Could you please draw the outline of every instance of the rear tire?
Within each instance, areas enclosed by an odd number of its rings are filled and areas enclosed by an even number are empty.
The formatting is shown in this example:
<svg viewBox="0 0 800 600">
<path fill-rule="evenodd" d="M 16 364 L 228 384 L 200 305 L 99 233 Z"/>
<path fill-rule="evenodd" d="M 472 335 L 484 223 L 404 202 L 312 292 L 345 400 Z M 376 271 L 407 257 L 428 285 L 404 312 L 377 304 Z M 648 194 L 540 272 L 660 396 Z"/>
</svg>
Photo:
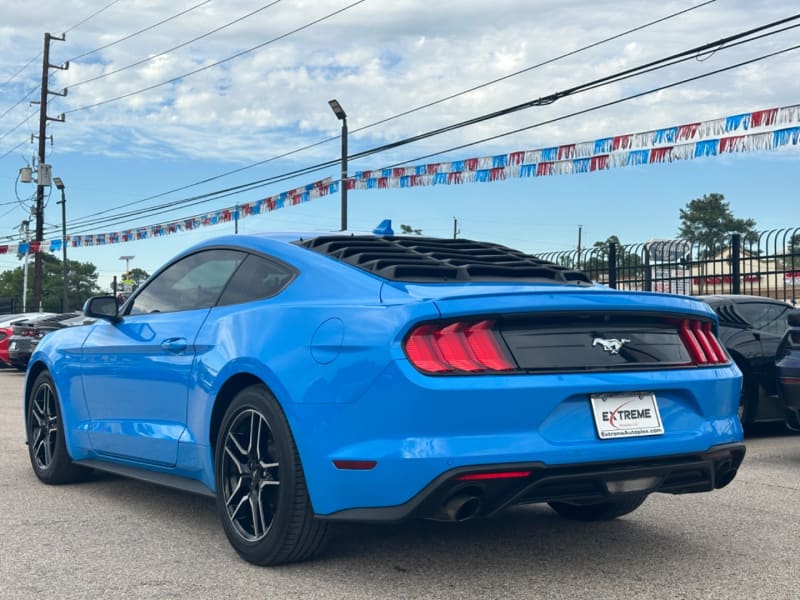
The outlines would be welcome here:
<svg viewBox="0 0 800 600">
<path fill-rule="evenodd" d="M 610 520 L 630 513 L 637 509 L 647 498 L 647 494 L 627 496 L 594 504 L 576 504 L 561 502 L 548 502 L 549 506 L 562 517 L 583 521 L 599 521 Z"/>
<path fill-rule="evenodd" d="M 55 386 L 49 373 L 45 371 L 36 378 L 30 392 L 27 403 L 26 423 L 29 455 L 33 471 L 40 480 L 47 484 L 63 484 L 85 480 L 91 473 L 91 469 L 73 464 L 66 448 L 61 410 Z"/>
<path fill-rule="evenodd" d="M 215 473 L 217 510 L 230 543 L 244 560 L 259 565 L 275 565 L 309 559 L 323 549 L 329 537 L 331 525 L 315 518 L 306 485 L 302 465 L 288 423 L 274 396 L 262 385 L 253 385 L 239 392 L 229 406 L 223 418 L 215 450 Z"/>
</svg>

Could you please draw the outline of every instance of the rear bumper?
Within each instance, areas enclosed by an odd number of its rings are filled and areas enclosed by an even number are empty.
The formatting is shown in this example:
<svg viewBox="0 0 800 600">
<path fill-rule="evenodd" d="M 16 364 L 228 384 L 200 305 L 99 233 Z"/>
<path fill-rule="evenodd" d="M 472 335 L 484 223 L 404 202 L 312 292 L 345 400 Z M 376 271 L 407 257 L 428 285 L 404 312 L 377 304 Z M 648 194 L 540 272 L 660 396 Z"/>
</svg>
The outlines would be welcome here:
<svg viewBox="0 0 800 600">
<path fill-rule="evenodd" d="M 399 521 L 411 518 L 447 518 L 443 509 L 452 499 L 463 498 L 476 499 L 472 506 L 476 509 L 467 516 L 490 516 L 512 505 L 556 501 L 583 503 L 601 502 L 615 496 L 659 492 L 677 494 L 711 491 L 723 487 L 732 481 L 745 455 L 745 446 L 741 442 L 714 447 L 706 452 L 662 457 L 652 459 L 555 466 L 549 466 L 538 462 L 455 468 L 439 476 L 408 502 L 388 507 L 346 509 L 320 518 L 339 521 Z M 527 476 L 504 479 L 464 479 L 470 476 L 503 472 L 522 473 L 530 471 Z"/>
<path fill-rule="evenodd" d="M 786 425 L 791 429 L 796 431 L 800 431 L 800 375 L 793 377 L 782 377 L 780 380 L 780 391 L 784 404 Z"/>
</svg>

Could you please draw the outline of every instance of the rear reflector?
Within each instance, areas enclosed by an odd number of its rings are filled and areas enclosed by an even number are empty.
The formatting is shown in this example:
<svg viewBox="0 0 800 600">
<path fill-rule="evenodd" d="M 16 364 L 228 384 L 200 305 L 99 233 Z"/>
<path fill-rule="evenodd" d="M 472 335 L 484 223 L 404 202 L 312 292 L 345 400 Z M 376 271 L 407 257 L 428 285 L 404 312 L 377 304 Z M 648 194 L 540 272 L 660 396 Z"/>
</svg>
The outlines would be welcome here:
<svg viewBox="0 0 800 600">
<path fill-rule="evenodd" d="M 333 460 L 333 463 L 336 468 L 344 470 L 369 470 L 373 468 L 377 465 L 377 461 L 371 460 Z"/>
<path fill-rule="evenodd" d="M 419 370 L 430 373 L 482 373 L 514 370 L 516 366 L 505 349 L 493 321 L 484 320 L 476 322 L 460 321 L 442 324 L 427 324 L 419 326 L 413 330 L 405 341 L 404 350 L 411 363 Z"/>
<path fill-rule="evenodd" d="M 525 478 L 531 474 L 530 470 L 526 471 L 517 471 L 495 472 L 491 472 L 475 473 L 460 475 L 454 478 L 456 480 L 463 481 L 491 480 Z"/>
</svg>

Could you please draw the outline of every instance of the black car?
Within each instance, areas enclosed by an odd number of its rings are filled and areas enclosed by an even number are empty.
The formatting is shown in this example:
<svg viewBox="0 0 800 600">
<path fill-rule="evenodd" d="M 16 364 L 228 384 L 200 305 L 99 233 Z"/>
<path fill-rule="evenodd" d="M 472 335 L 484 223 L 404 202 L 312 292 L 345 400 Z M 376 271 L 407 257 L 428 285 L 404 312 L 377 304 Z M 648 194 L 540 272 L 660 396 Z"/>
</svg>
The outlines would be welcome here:
<svg viewBox="0 0 800 600">
<path fill-rule="evenodd" d="M 786 423 L 789 428 L 796 431 L 800 431 L 800 310 L 795 310 L 790 313 L 788 320 L 790 328 L 785 334 L 781 342 L 776 359 L 776 366 L 779 392 L 784 405 Z"/>
<path fill-rule="evenodd" d="M 777 351 L 788 326 L 788 319 L 794 308 L 791 304 L 780 300 L 748 295 L 710 295 L 698 297 L 709 304 L 718 316 L 720 325 L 719 339 L 743 373 L 743 382 L 739 411 L 740 419 L 745 427 L 757 422 L 783 421 L 785 417 L 783 405 L 778 394 L 775 361 Z"/>
<path fill-rule="evenodd" d="M 8 352 L 8 362 L 18 370 L 25 370 L 31 355 L 39 342 L 48 332 L 78 323 L 83 314 L 75 312 L 52 314 L 41 317 L 32 318 L 13 324 L 13 334 L 9 337 Z"/>
</svg>

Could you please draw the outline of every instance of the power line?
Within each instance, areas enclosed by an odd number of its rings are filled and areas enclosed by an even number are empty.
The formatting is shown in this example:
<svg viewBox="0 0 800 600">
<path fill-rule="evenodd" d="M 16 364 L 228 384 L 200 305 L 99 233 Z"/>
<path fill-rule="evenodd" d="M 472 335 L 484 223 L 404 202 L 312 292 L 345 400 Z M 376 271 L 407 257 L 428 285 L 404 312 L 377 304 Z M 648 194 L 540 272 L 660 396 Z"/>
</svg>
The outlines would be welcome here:
<svg viewBox="0 0 800 600">
<path fill-rule="evenodd" d="M 679 16 L 712 3 L 717 0 L 707 0 L 706 2 L 675 12 L 655 20 L 634 27 L 619 33 L 533 65 L 507 75 L 464 90 L 380 120 L 353 130 L 349 133 L 353 134 L 393 120 L 472 92 L 563 59 L 592 48 Z M 130 206 L 152 200 L 210 182 L 308 150 L 339 139 L 338 135 L 323 139 L 290 151 L 238 168 L 153 195 L 134 202 L 123 205 Z M 103 213 L 112 212 L 118 209 L 109 209 Z"/>
<path fill-rule="evenodd" d="M 777 56 L 800 48 L 800 44 L 695 76 L 626 96 L 622 98 L 514 130 L 444 150 L 391 165 L 383 168 L 390 168 L 473 146 L 527 130 L 555 123 L 568 118 L 585 114 L 684 84 L 702 79 Z M 112 225 L 120 223 L 120 217 L 128 220 L 146 215 L 160 214 L 174 210 L 180 205 L 194 205 L 227 197 L 255 189 L 269 183 L 273 183 L 327 168 L 339 163 L 336 159 L 270 178 L 241 185 L 179 201 L 172 202 L 158 207 L 158 212 L 153 212 L 149 209 L 133 211 L 124 215 L 113 216 L 102 220 L 105 224 Z M 402 140 L 359 153 L 359 157 L 375 154 L 401 145 Z M 100 221 L 95 222 L 85 221 L 78 226 L 92 226 L 101 225 Z"/>
<path fill-rule="evenodd" d="M 98 107 L 104 105 L 128 98 L 181 80 L 231 61 L 253 52 L 268 45 L 281 40 L 340 14 L 366 1 L 367 0 L 357 0 L 357 1 L 288 32 L 230 56 L 205 66 L 147 87 L 115 97 L 100 101 L 93 104 L 69 110 L 64 113 L 69 114 Z"/>
<path fill-rule="evenodd" d="M 68 33 L 84 24 L 106 10 L 121 0 L 112 0 L 110 3 L 99 9 L 66 30 L 65 29 L 64 33 Z"/>
<path fill-rule="evenodd" d="M 409 163 L 431 158 L 512 135 L 521 132 L 555 123 L 566 119 L 609 107 L 654 93 L 695 81 L 774 57 L 800 48 L 800 44 L 790 47 L 712 71 L 623 97 L 619 99 L 574 112 L 558 117 L 484 138 L 471 142 L 454 146 L 450 148 L 383 167 L 385 169 L 396 167 Z"/>
<path fill-rule="evenodd" d="M 352 134 L 374 126 L 385 123 L 456 98 L 542 67 L 548 65 L 590 49 L 676 17 L 705 6 L 717 0 L 707 0 L 706 2 L 672 13 L 666 16 L 632 28 L 622 32 L 543 61 L 503 76 L 427 103 L 356 129 L 351 130 Z"/>
<path fill-rule="evenodd" d="M 0 161 L 1 161 L 11 154 L 23 145 L 27 143 L 29 143 L 27 139 L 25 139 L 14 147 L 6 152 L 2 155 L 0 155 Z"/>
<path fill-rule="evenodd" d="M 212 1 L 210 0 L 204 0 L 199 3 L 173 15 L 146 27 L 109 43 L 89 51 L 83 53 L 69 59 L 68 62 L 75 62 L 81 59 L 103 50 L 107 49 L 160 26 L 188 13 L 193 11 L 202 6 Z M 81 84 L 76 84 L 70 87 L 73 87 Z"/>
<path fill-rule="evenodd" d="M 32 118 L 40 112 L 37 110 L 28 115 L 24 120 L 19 123 L 14 127 L 2 135 L 0 137 L 0 142 L 4 139 L 9 135 L 21 127 L 25 124 Z"/>
</svg>

